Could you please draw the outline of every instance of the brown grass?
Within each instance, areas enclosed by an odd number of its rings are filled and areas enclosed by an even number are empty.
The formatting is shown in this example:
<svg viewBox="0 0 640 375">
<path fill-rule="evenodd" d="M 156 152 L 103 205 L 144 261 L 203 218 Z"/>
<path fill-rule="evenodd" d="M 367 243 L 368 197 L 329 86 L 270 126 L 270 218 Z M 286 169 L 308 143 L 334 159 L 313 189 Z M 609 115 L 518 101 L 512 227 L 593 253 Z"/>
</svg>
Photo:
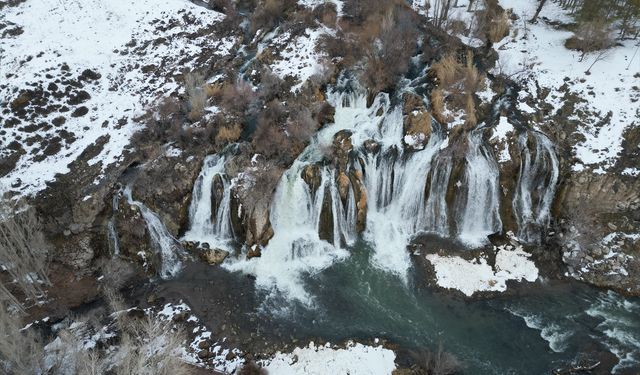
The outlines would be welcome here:
<svg viewBox="0 0 640 375">
<path fill-rule="evenodd" d="M 242 131 L 242 126 L 236 123 L 236 124 L 224 126 L 220 127 L 217 134 L 216 133 L 215 142 L 216 144 L 222 146 L 227 144 L 235 142 L 240 138 Z"/>
<path fill-rule="evenodd" d="M 462 69 L 462 65 L 458 62 L 454 54 L 447 54 L 437 62 L 433 64 L 431 68 L 434 72 L 439 81 L 440 85 L 444 87 L 449 87 L 459 79 L 459 75 Z"/>
<path fill-rule="evenodd" d="M 431 106 L 433 115 L 436 120 L 441 123 L 445 123 L 448 121 L 444 116 L 445 107 L 444 98 L 444 92 L 440 89 L 434 89 L 431 93 L 430 100 L 431 98 Z"/>
<path fill-rule="evenodd" d="M 490 21 L 488 25 L 487 36 L 490 42 L 495 43 L 499 42 L 505 37 L 509 35 L 510 20 L 508 14 L 505 12 L 503 12 Z"/>
</svg>

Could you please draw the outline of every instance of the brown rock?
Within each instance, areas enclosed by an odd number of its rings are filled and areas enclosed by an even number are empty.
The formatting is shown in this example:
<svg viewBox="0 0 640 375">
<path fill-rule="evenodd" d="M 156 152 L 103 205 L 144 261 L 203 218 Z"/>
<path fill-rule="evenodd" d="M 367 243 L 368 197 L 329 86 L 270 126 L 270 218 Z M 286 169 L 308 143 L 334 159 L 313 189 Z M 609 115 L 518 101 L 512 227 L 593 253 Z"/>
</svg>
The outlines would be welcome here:
<svg viewBox="0 0 640 375">
<path fill-rule="evenodd" d="M 343 202 L 347 200 L 348 195 L 351 184 L 348 176 L 344 172 L 340 172 L 337 177 L 337 181 L 338 189 L 340 196 L 340 197 Z"/>
<path fill-rule="evenodd" d="M 200 257 L 210 265 L 217 265 L 222 263 L 226 258 L 229 254 L 229 252 L 221 249 L 207 249 L 201 252 L 200 253 Z"/>
</svg>

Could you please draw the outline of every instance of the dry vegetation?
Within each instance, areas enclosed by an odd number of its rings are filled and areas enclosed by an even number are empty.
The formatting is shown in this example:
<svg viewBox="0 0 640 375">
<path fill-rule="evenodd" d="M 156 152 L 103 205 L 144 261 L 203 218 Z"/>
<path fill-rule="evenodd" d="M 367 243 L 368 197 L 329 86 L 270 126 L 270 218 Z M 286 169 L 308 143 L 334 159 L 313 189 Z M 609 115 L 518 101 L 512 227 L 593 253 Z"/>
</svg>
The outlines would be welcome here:
<svg viewBox="0 0 640 375">
<path fill-rule="evenodd" d="M 90 337 L 99 337 L 98 332 L 105 332 L 99 317 L 95 315 L 88 315 L 64 320 L 66 327 L 61 329 L 44 346 L 45 338 L 37 328 L 33 327 L 22 329 L 20 315 L 12 313 L 8 303 L 0 305 L 0 368 L 2 373 L 11 374 L 91 375 L 97 375 L 108 373 L 119 375 L 185 375 L 189 373 L 187 366 L 180 357 L 180 353 L 185 344 L 185 337 L 182 330 L 173 323 L 164 321 L 150 315 L 133 316 L 124 311 L 121 300 L 113 294 L 107 296 L 116 319 L 115 326 L 107 322 L 108 331 L 117 332 L 117 338 L 109 344 L 98 338 L 95 344 L 88 344 Z"/>
<path fill-rule="evenodd" d="M 444 56 L 438 61 L 432 65 L 431 69 L 437 80 L 437 88 L 433 90 L 430 97 L 432 110 L 434 116 L 439 122 L 444 123 L 450 122 L 452 119 L 447 110 L 448 107 L 453 110 L 463 110 L 465 114 L 465 123 L 470 127 L 475 126 L 477 122 L 475 99 L 475 93 L 483 89 L 484 83 L 484 77 L 478 70 L 473 61 L 473 55 L 469 50 L 461 60 L 457 55 L 449 54 Z"/>
<path fill-rule="evenodd" d="M 22 306 L 15 296 L 17 292 L 27 300 L 33 303 L 43 296 L 44 292 L 43 286 L 49 284 L 47 269 L 49 257 L 49 246 L 42 231 L 42 224 L 34 209 L 30 207 L 14 207 L 10 209 L 6 207 L 0 210 L 0 264 L 8 275 L 12 284 L 4 284 L 0 278 L 0 301 L 9 300 L 18 306 Z"/>
<path fill-rule="evenodd" d="M 424 351 L 411 353 L 413 358 L 420 368 L 415 372 L 420 375 L 453 375 L 459 373 L 462 369 L 461 364 L 457 358 L 450 353 L 444 351 L 442 345 L 439 345 L 437 351 Z"/>
</svg>

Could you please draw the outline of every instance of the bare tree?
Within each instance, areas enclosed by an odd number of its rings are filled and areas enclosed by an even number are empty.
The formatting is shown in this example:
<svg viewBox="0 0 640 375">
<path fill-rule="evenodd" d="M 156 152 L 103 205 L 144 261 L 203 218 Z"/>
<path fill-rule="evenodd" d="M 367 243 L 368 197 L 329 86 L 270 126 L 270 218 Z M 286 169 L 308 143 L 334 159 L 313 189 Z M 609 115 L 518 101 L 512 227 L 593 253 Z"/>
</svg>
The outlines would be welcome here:
<svg viewBox="0 0 640 375">
<path fill-rule="evenodd" d="M 530 21 L 531 23 L 535 23 L 536 22 L 539 15 L 544 6 L 547 1 L 548 0 L 539 0 L 538 6 L 535 13 Z"/>
<path fill-rule="evenodd" d="M 42 225 L 33 208 L 28 207 L 9 211 L 6 207 L 0 210 L 0 263 L 26 297 L 36 301 L 43 293 L 43 285 L 50 285 L 47 271 L 49 246 L 42 231 Z M 1 290 L 6 293 L 9 288 L 5 285 Z"/>
<path fill-rule="evenodd" d="M 43 345 L 38 335 L 31 329 L 22 329 L 21 322 L 19 314 L 12 314 L 7 304 L 0 301 L 0 373 L 13 374 L 32 374 L 45 373 L 43 359 Z"/>
</svg>

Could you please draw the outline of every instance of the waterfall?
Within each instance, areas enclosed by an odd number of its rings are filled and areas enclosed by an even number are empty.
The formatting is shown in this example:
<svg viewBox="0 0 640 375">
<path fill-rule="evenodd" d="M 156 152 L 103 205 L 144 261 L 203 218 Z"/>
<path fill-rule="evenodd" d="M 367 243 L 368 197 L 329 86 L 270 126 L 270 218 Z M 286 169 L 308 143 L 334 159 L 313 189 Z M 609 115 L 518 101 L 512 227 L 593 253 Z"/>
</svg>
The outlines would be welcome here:
<svg viewBox="0 0 640 375">
<path fill-rule="evenodd" d="M 116 256 L 120 254 L 120 246 L 118 237 L 117 232 L 115 226 L 115 222 L 113 218 L 111 218 L 108 222 L 107 224 L 109 247 L 111 251 L 112 255 L 116 255 Z"/>
<path fill-rule="evenodd" d="M 224 170 L 226 157 L 217 155 L 209 155 L 205 159 L 201 170 L 194 185 L 189 211 L 189 229 L 185 234 L 183 240 L 205 242 L 212 246 L 226 248 L 228 242 L 234 238 L 231 222 L 231 184 Z"/>
<path fill-rule="evenodd" d="M 354 233 L 346 228 L 350 221 L 348 217 L 349 207 L 344 216 L 335 212 L 345 212 L 334 182 L 334 172 L 325 167 L 321 169 L 321 183 L 314 195 L 301 176 L 303 169 L 308 163 L 299 158 L 294 164 L 282 177 L 277 187 L 271 208 L 270 218 L 274 231 L 274 235 L 260 257 L 249 260 L 243 260 L 222 265 L 228 269 L 234 271 L 239 270 L 256 276 L 256 284 L 264 289 L 282 292 L 292 299 L 310 305 L 314 302 L 305 290 L 302 278 L 303 274 L 314 274 L 330 266 L 337 260 L 349 255 L 341 246 L 340 236 L 344 234 L 347 241 L 351 241 L 349 233 Z M 320 238 L 319 232 L 323 202 L 327 198 L 331 199 L 334 212 L 332 224 L 334 245 Z"/>
<path fill-rule="evenodd" d="M 433 119 L 428 144 L 420 151 L 407 151 L 403 145 L 404 121 L 401 106 L 393 106 L 387 94 L 379 94 L 368 108 L 365 91 L 350 88 L 342 91 L 335 89 L 329 91 L 328 100 L 335 108 L 334 123 L 321 129 L 279 182 L 270 209 L 270 219 L 275 233 L 260 257 L 224 265 L 231 270 L 239 270 L 256 276 L 256 284 L 265 290 L 282 292 L 291 298 L 310 304 L 313 299 L 305 292 L 303 275 L 314 275 L 347 256 L 345 249 L 357 241 L 357 226 L 364 224 L 363 239 L 371 244 L 370 260 L 376 267 L 396 275 L 406 282 L 411 263 L 407 247 L 416 236 L 425 233 L 455 238 L 468 247 L 480 247 L 488 242 L 488 235 L 501 231 L 499 169 L 494 156 L 482 136 L 487 127 L 484 123 L 463 137 L 451 140 L 443 135 L 441 126 Z M 547 220 L 557 178 L 557 171 L 546 177 L 521 178 L 519 196 L 513 201 L 523 213 L 523 221 L 541 223 Z M 538 137 L 536 156 L 523 161 L 522 174 L 541 175 L 542 171 L 557 169 L 555 156 L 540 157 L 544 154 L 553 155 L 551 143 L 545 137 Z M 346 166 L 324 154 L 333 147 L 334 135 L 343 130 L 349 130 L 352 148 Z M 366 198 L 366 222 L 360 223 L 363 207 L 358 207 L 362 198 Z M 544 180 L 543 193 L 533 193 L 540 185 L 540 180 Z M 344 174 L 349 176 L 349 188 L 347 192 Z M 453 181 L 454 169 L 459 180 Z"/>
<path fill-rule="evenodd" d="M 409 255 L 406 248 L 414 234 L 427 230 L 427 219 L 431 214 L 425 209 L 425 191 L 426 177 L 430 172 L 432 161 L 442 142 L 438 136 L 433 135 L 424 150 L 407 154 L 393 146 L 376 155 L 364 154 L 364 174 L 366 190 L 371 203 L 368 208 L 365 238 L 373 244 L 374 250 L 372 261 L 377 266 L 405 278 L 410 265 Z"/>
<path fill-rule="evenodd" d="M 519 136 L 519 144 L 521 156 L 520 172 L 513 201 L 513 207 L 518 225 L 518 238 L 523 241 L 540 243 L 542 231 L 548 224 L 550 219 L 550 210 L 555 194 L 559 173 L 559 164 L 551 141 L 542 133 L 534 131 L 529 133 L 523 133 Z M 535 150 L 530 150 L 529 134 L 533 137 L 535 144 Z"/>
<path fill-rule="evenodd" d="M 438 154 L 434 161 L 434 165 L 429 174 L 429 183 L 428 199 L 420 215 L 420 220 L 424 220 L 424 225 L 423 229 L 427 232 L 437 234 L 443 237 L 447 237 L 450 235 L 449 224 L 449 208 L 447 207 L 446 196 L 452 169 L 452 162 L 451 157 Z"/>
<path fill-rule="evenodd" d="M 112 255 L 120 255 L 120 245 L 115 223 L 115 217 L 117 213 L 119 206 L 119 202 L 120 198 L 121 190 L 119 190 L 112 196 L 112 213 L 110 218 L 107 224 L 107 236 L 109 245 Z"/>
<path fill-rule="evenodd" d="M 182 252 L 179 242 L 170 234 L 158 216 L 141 202 L 137 201 L 132 198 L 131 188 L 127 187 L 124 191 L 124 195 L 130 204 L 139 208 L 146 223 L 150 236 L 152 248 L 156 251 L 160 259 L 160 264 L 159 277 L 166 279 L 176 276 L 182 268 L 182 264 L 179 256 Z"/>
<path fill-rule="evenodd" d="M 469 134 L 468 141 L 469 148 L 466 157 L 465 176 L 463 185 L 466 189 L 466 196 L 462 197 L 465 203 L 459 217 L 458 235 L 461 241 L 470 246 L 476 247 L 486 243 L 488 235 L 501 231 L 502 227 L 499 210 L 499 170 L 493 155 L 482 141 L 482 137 L 485 127 L 478 127 Z"/>
</svg>

